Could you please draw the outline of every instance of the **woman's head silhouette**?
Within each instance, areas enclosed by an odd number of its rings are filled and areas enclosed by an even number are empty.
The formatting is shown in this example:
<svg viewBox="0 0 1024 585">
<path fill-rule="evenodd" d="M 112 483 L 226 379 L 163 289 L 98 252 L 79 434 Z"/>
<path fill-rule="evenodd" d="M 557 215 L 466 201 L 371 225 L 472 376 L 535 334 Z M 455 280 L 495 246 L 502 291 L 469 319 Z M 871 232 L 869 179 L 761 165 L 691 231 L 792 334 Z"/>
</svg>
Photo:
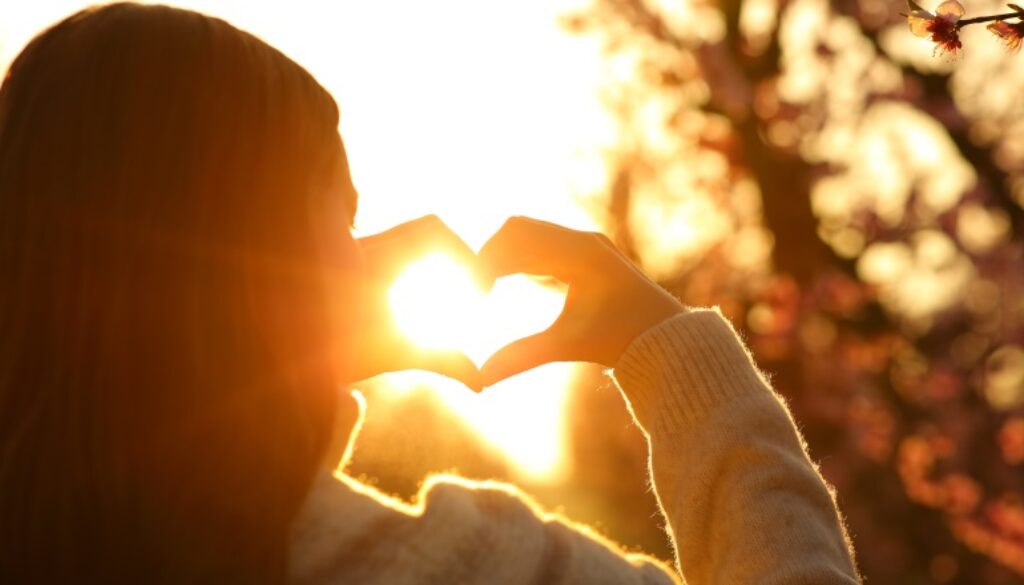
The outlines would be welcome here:
<svg viewBox="0 0 1024 585">
<path fill-rule="evenodd" d="M 356 201 L 337 127 L 338 113 L 333 99 L 305 70 L 262 41 L 217 19 L 169 7 L 119 4 L 79 12 L 36 37 L 13 63 L 0 90 L 0 492 L 0 582 L 280 582 L 284 576 L 288 523 L 300 505 L 329 440 L 337 396 L 351 350 L 344 322 L 358 302 L 350 272 L 358 268 L 358 252 L 348 231 Z"/>
</svg>

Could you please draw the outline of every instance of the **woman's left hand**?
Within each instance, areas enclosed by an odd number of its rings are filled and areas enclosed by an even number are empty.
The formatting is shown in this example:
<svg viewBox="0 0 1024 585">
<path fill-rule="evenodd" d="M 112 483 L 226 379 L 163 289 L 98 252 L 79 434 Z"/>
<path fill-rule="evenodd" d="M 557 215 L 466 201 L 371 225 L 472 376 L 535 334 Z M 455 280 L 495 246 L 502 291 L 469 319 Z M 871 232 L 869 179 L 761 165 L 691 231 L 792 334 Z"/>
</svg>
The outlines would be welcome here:
<svg viewBox="0 0 1024 585">
<path fill-rule="evenodd" d="M 399 330 L 389 303 L 388 291 L 406 267 L 432 253 L 445 253 L 475 271 L 476 255 L 438 216 L 430 215 L 403 224 L 378 234 L 358 239 L 364 260 L 366 279 L 364 293 L 365 310 L 361 318 L 359 337 L 359 356 L 352 375 L 353 381 L 365 379 L 382 373 L 416 369 L 438 373 L 459 381 L 475 391 L 482 389 L 478 367 L 464 353 L 454 350 L 428 349 L 417 346 Z"/>
</svg>

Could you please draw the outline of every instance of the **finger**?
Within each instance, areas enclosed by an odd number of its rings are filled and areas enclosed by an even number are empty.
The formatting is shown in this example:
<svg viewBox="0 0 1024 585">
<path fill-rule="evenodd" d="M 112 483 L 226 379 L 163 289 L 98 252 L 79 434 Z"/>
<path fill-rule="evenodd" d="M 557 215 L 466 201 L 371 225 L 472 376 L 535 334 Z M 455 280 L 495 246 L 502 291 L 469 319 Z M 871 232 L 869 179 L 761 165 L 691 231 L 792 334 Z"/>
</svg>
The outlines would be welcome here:
<svg viewBox="0 0 1024 585">
<path fill-rule="evenodd" d="M 547 363 L 564 360 L 565 356 L 560 355 L 559 349 L 562 345 L 558 343 L 555 332 L 549 330 L 517 340 L 503 347 L 493 354 L 480 368 L 480 381 L 485 388 L 505 379 Z"/>
<path fill-rule="evenodd" d="M 476 282 L 483 284 L 484 280 L 478 267 L 477 256 L 464 240 L 436 215 L 429 215 L 400 225 L 381 233 L 360 239 L 360 243 L 366 256 L 376 273 L 382 277 L 394 277 L 411 262 L 434 253 L 439 253 L 449 256 L 468 270 Z"/>
<path fill-rule="evenodd" d="M 425 252 L 441 251 L 450 254 L 457 260 L 467 262 L 475 262 L 476 255 L 464 240 L 436 215 L 429 215 L 400 226 L 393 238 L 404 246 L 410 246 L 418 248 Z"/>
<path fill-rule="evenodd" d="M 479 393 L 483 387 L 479 370 L 475 363 L 467 356 L 461 352 L 450 350 L 418 350 L 409 365 L 409 369 L 419 369 L 439 374 L 453 379 L 460 382 L 475 392 Z"/>
<path fill-rule="evenodd" d="M 539 220 L 523 217 L 512 217 L 485 243 L 478 254 L 480 265 L 490 280 L 509 274 L 522 273 L 554 277 L 570 284 L 579 272 L 577 257 L 588 234 Z"/>
<path fill-rule="evenodd" d="M 431 214 L 408 221 L 399 224 L 381 232 L 360 238 L 361 241 L 366 241 L 367 243 L 376 244 L 395 239 L 401 239 L 409 234 L 418 230 L 429 224 L 442 221 L 436 214 Z"/>
<path fill-rule="evenodd" d="M 486 284 L 480 269 L 477 255 L 462 238 L 445 223 L 436 216 L 427 216 L 434 219 L 420 223 L 418 228 L 405 237 L 403 244 L 420 255 L 427 255 L 435 253 L 440 253 L 448 256 L 464 267 L 469 273 L 474 282 L 482 286 Z"/>
</svg>

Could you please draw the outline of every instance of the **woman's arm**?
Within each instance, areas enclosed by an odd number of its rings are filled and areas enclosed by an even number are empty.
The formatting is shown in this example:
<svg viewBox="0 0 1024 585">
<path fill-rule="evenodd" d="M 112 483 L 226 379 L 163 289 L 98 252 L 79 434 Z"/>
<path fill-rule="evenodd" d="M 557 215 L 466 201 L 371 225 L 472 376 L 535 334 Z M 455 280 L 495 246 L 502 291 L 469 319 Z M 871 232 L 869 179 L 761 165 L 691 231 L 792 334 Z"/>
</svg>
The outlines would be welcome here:
<svg viewBox="0 0 1024 585">
<path fill-rule="evenodd" d="M 512 218 L 480 251 L 480 262 L 493 276 L 521 272 L 554 276 L 570 286 L 562 315 L 547 331 L 512 343 L 499 351 L 480 369 L 484 385 L 550 361 L 589 361 L 615 367 L 615 378 L 649 441 L 654 488 L 669 523 L 681 573 L 688 583 L 856 583 L 858 579 L 848 541 L 831 493 L 808 456 L 786 406 L 763 379 L 734 330 L 717 311 L 688 309 L 650 280 L 601 235 L 585 233 L 527 218 Z"/>
<path fill-rule="evenodd" d="M 695 310 L 670 318 L 640 335 L 623 354 L 613 374 L 650 444 L 652 482 L 673 536 L 678 567 L 688 583 L 771 584 L 778 583 L 850 584 L 859 582 L 848 541 L 833 498 L 812 462 L 784 403 L 768 386 L 728 322 L 715 310 Z"/>
<path fill-rule="evenodd" d="M 678 568 L 688 584 L 782 584 L 857 583 L 852 553 L 832 497 L 808 456 L 786 407 L 762 378 L 730 324 L 714 310 L 689 310 L 646 277 L 604 237 L 525 218 L 513 218 L 482 248 L 478 260 L 491 277 L 520 272 L 554 276 L 570 286 L 563 313 L 550 329 L 502 348 L 481 368 L 480 377 L 485 385 L 550 361 L 587 361 L 615 367 L 614 376 L 649 443 L 653 483 L 675 544 Z M 296 582 L 324 584 L 345 577 L 364 582 L 560 583 L 670 583 L 676 581 L 655 561 L 626 553 L 587 530 L 544 513 L 511 487 L 453 479 L 428 482 L 416 507 L 403 506 L 365 488 L 326 477 L 320 480 L 297 525 L 291 566 Z"/>
<path fill-rule="evenodd" d="M 626 348 L 613 373 L 636 419 L 649 438 L 654 486 L 672 533 L 680 571 L 688 584 L 803 584 L 854 583 L 858 579 L 833 501 L 805 453 L 786 409 L 759 376 L 731 327 L 716 311 L 698 310 L 676 314 L 642 333 Z M 316 585 L 338 582 L 507 584 L 528 583 L 667 585 L 680 582 L 667 567 L 648 557 L 628 554 L 590 530 L 545 512 L 512 486 L 441 476 L 426 482 L 415 506 L 406 506 L 348 478 L 335 479 L 325 474 L 319 479 L 295 527 L 290 568 L 294 583 Z"/>
</svg>

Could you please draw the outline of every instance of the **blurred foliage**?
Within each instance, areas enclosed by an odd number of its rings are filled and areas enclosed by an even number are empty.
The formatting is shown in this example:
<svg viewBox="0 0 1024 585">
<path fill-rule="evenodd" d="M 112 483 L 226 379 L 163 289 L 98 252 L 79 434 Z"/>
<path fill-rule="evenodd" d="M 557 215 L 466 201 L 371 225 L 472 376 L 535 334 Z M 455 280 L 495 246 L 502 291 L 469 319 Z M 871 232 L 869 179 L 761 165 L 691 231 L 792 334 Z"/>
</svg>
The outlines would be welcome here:
<svg viewBox="0 0 1024 585">
<path fill-rule="evenodd" d="M 900 3 L 877 0 L 755 0 L 673 3 L 651 0 L 594 0 L 591 7 L 565 18 L 570 31 L 601 37 L 608 55 L 607 105 L 618 115 L 621 140 L 607 154 L 609 188 L 588 198 L 620 245 L 688 304 L 720 306 L 743 331 L 760 364 L 787 398 L 827 479 L 836 487 L 868 583 L 1019 583 L 1024 581 L 1024 166 L 1024 61 L 990 37 L 975 39 L 956 61 L 933 57 L 931 44 L 912 37 Z M 968 8 L 992 12 L 998 5 L 978 2 Z"/>
<path fill-rule="evenodd" d="M 567 30 L 602 39 L 607 55 L 606 103 L 618 120 L 618 141 L 606 154 L 607 189 L 585 198 L 619 246 L 689 305 L 717 305 L 737 324 L 778 391 L 785 395 L 826 478 L 835 486 L 858 553 L 858 562 L 868 583 L 1024 583 L 1024 99 L 1024 57 L 1008 51 L 980 27 L 963 30 L 966 49 L 954 60 L 934 57 L 932 43 L 911 36 L 897 0 L 687 0 L 592 0 L 591 6 L 564 19 Z M 428 390 L 396 402 L 385 384 L 366 384 L 369 413 L 349 472 L 369 483 L 410 500 L 427 474 L 442 471 L 514 480 L 543 502 L 633 548 L 670 560 L 671 550 L 646 475 L 647 447 L 612 385 L 592 369 L 578 377 L 570 406 L 568 476 L 554 483 L 524 477 Z M 967 6 L 978 13 L 999 11 L 997 2 L 978 1 Z"/>
</svg>

